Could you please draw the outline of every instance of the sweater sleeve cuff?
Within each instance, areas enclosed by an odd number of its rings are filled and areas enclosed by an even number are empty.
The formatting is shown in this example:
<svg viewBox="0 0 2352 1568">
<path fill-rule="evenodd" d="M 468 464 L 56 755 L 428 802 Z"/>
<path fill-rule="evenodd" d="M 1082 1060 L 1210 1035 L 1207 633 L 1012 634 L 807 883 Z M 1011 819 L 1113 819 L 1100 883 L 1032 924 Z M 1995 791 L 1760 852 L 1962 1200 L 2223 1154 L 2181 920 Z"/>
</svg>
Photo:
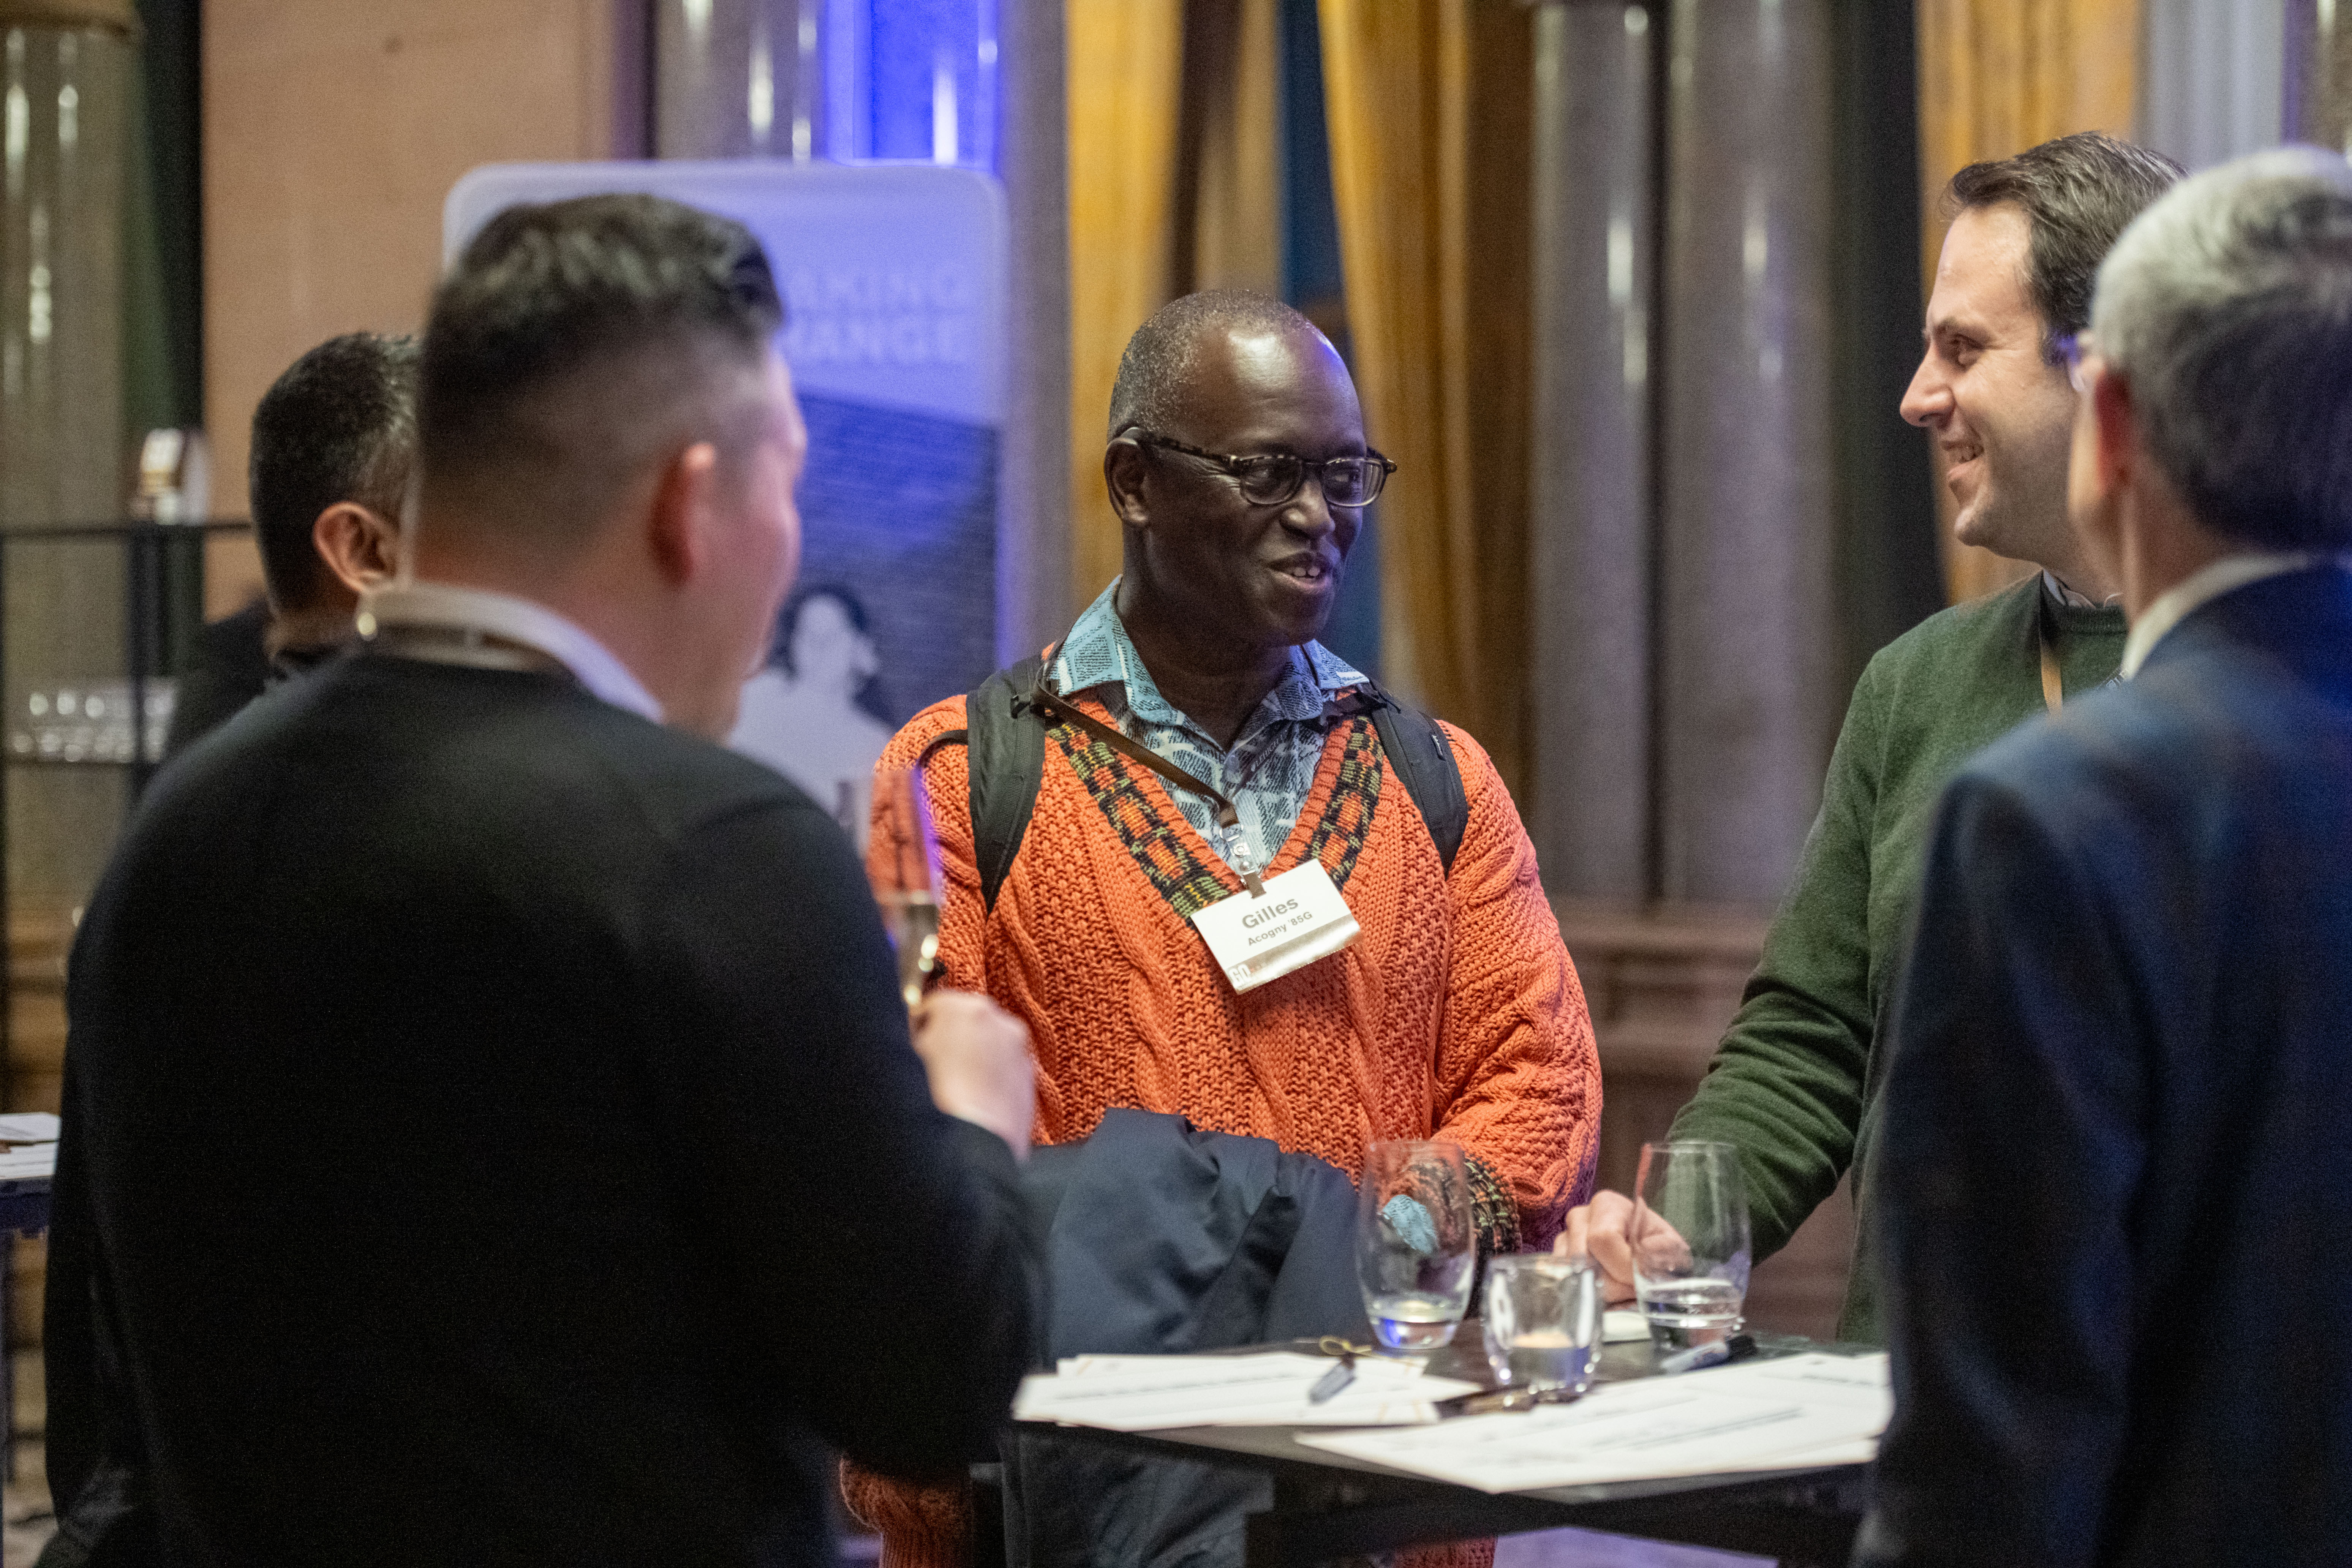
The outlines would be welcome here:
<svg viewBox="0 0 2352 1568">
<path fill-rule="evenodd" d="M 1465 1155 L 1473 1198 L 1474 1220 L 1480 1258 L 1515 1253 L 1521 1248 L 1521 1235 L 1517 1207 L 1507 1183 L 1481 1158 L 1465 1151 Z"/>
</svg>

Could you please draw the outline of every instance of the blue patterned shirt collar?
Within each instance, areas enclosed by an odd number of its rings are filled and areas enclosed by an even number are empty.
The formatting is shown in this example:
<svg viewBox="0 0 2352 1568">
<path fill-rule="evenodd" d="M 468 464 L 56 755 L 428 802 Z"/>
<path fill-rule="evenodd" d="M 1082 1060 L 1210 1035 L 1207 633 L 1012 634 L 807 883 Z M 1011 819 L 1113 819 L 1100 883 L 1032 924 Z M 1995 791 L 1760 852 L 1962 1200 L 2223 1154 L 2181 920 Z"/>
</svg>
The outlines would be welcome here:
<svg viewBox="0 0 2352 1568">
<path fill-rule="evenodd" d="M 1164 699 L 1116 614 L 1116 581 L 1075 623 L 1047 676 L 1052 688 L 1067 697 L 1088 692 L 1102 701 L 1114 723 L 1198 779 L 1213 784 L 1234 801 L 1239 822 L 1231 831 L 1216 825 L 1212 803 L 1191 789 L 1170 791 L 1176 808 L 1229 864 L 1270 867 L 1309 795 L 1334 719 L 1325 716 L 1328 694 L 1368 683 L 1367 679 L 1315 642 L 1294 648 L 1283 677 L 1248 718 L 1232 747 L 1226 749 Z"/>
<path fill-rule="evenodd" d="M 1123 710 L 1148 724 L 1182 728 L 1208 739 L 1188 717 L 1170 704 L 1160 691 L 1127 633 L 1114 605 L 1119 579 L 1115 579 L 1073 625 L 1047 677 L 1053 689 L 1066 696 L 1109 686 L 1118 689 L 1097 692 L 1118 717 Z M 1292 648 L 1287 670 L 1245 723 L 1232 751 L 1240 752 L 1267 724 L 1280 721 L 1322 721 L 1328 694 L 1369 683 L 1367 679 L 1318 642 Z"/>
</svg>

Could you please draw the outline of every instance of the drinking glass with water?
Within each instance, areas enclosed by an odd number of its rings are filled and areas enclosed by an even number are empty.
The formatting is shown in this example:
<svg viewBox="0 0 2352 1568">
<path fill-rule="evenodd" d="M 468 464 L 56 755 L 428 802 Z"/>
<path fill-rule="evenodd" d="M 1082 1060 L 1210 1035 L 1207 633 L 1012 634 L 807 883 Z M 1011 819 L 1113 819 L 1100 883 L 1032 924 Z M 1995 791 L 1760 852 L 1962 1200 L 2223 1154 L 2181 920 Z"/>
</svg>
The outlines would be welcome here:
<svg viewBox="0 0 2352 1568">
<path fill-rule="evenodd" d="M 1361 1183 L 1356 1250 L 1359 1277 L 1370 1322 L 1381 1344 L 1393 1350 L 1432 1350 L 1450 1343 L 1468 1302 L 1477 1255 L 1471 1192 L 1464 1153 L 1455 1144 L 1441 1141 L 1380 1141 L 1370 1145 Z"/>
<path fill-rule="evenodd" d="M 1630 1234 L 1637 1294 L 1656 1349 L 1667 1352 L 1726 1339 L 1740 1328 L 1751 1259 L 1749 1222 L 1736 1149 L 1727 1142 L 1684 1141 L 1643 1145 Z"/>
<path fill-rule="evenodd" d="M 1493 1257 L 1487 1262 L 1482 1322 L 1488 1362 L 1496 1381 L 1511 1388 L 1581 1394 L 1591 1384 L 1603 1340 L 1603 1295 L 1598 1268 L 1588 1257 L 1540 1253 Z"/>
<path fill-rule="evenodd" d="M 903 998 L 911 1010 L 940 976 L 939 936 L 944 882 L 941 861 L 923 775 L 919 769 L 876 769 L 866 851 L 867 875 L 882 914 L 885 930 L 896 951 Z M 845 809 L 851 792 L 844 789 Z"/>
</svg>

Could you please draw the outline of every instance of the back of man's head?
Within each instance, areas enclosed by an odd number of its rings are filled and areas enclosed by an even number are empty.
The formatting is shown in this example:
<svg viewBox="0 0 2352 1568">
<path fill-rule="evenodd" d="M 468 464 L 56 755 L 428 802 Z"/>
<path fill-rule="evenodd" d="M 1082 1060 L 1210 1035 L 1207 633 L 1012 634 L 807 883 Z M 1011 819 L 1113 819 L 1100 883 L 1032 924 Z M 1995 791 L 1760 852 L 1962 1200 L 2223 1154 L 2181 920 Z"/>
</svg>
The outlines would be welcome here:
<svg viewBox="0 0 2352 1568">
<path fill-rule="evenodd" d="M 2129 223 L 2182 176 L 2180 165 L 2154 151 L 2094 132 L 2060 137 L 2010 158 L 1968 165 L 1953 176 L 1945 197 L 1948 215 L 2005 205 L 2015 205 L 2028 219 L 2030 238 L 2025 283 L 2044 323 L 2045 352 L 2057 337 L 2080 332 L 2088 323 L 2093 289 L 2100 262 Z"/>
<path fill-rule="evenodd" d="M 270 600 L 282 615 L 310 610 L 338 586 L 313 543 L 313 528 L 321 512 L 341 501 L 358 504 L 389 521 L 398 521 L 417 445 L 415 402 L 419 346 L 413 337 L 359 332 L 333 338 L 305 353 L 280 376 L 260 401 L 254 415 L 249 465 L 249 503 Z"/>
<path fill-rule="evenodd" d="M 1286 303 L 1246 290 L 1217 289 L 1187 294 L 1162 306 L 1134 332 L 1123 353 L 1111 400 L 1108 434 L 1113 439 L 1129 428 L 1161 434 L 1181 418 L 1185 386 L 1201 344 L 1213 333 L 1225 331 L 1265 334 L 1300 333 L 1320 338 L 1320 333 L 1308 318 Z"/>
<path fill-rule="evenodd" d="M 422 526 L 464 535 L 462 546 L 559 559 L 583 546 L 651 463 L 696 441 L 714 442 L 724 465 L 749 451 L 763 433 L 765 356 L 782 313 L 768 261 L 757 240 L 739 223 L 651 195 L 604 195 L 507 209 L 475 236 L 437 290 L 425 336 L 420 401 Z"/>
<path fill-rule="evenodd" d="M 2204 526 L 2252 549 L 2339 552 L 2352 549 L 2352 163 L 2336 154 L 2301 147 L 2262 153 L 2203 173 L 2180 184 L 2128 228 L 2100 271 L 2092 326 L 2099 357 L 2127 384 L 2135 420 L 2149 454 Z"/>
</svg>

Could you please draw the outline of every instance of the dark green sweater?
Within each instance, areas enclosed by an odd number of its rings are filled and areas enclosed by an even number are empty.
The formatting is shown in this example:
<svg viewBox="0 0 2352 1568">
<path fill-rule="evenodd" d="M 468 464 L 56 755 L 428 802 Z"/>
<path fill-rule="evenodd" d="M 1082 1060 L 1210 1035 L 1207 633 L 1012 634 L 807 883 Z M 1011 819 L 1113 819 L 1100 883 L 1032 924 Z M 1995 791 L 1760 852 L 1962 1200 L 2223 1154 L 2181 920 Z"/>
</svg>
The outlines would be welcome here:
<svg viewBox="0 0 2352 1568">
<path fill-rule="evenodd" d="M 1801 856 L 1793 887 L 1769 931 L 1761 962 L 1698 1092 L 1675 1118 L 1672 1137 L 1727 1141 L 1739 1148 L 1759 1260 L 1777 1251 L 1853 1166 L 1860 1231 L 1839 1332 L 1847 1339 L 1883 1340 L 1875 1284 L 1875 1250 L 1863 1183 L 1885 1065 L 1879 1044 L 1920 878 L 1927 835 L 1943 785 L 1964 761 L 2021 721 L 2043 711 L 2037 624 L 2049 626 L 2068 694 L 2083 693 L 2117 673 L 2126 630 L 2121 610 L 2058 606 L 2036 575 L 2012 588 L 1937 614 L 1876 654 L 1857 683 L 1825 780 L 1822 806 Z"/>
</svg>

